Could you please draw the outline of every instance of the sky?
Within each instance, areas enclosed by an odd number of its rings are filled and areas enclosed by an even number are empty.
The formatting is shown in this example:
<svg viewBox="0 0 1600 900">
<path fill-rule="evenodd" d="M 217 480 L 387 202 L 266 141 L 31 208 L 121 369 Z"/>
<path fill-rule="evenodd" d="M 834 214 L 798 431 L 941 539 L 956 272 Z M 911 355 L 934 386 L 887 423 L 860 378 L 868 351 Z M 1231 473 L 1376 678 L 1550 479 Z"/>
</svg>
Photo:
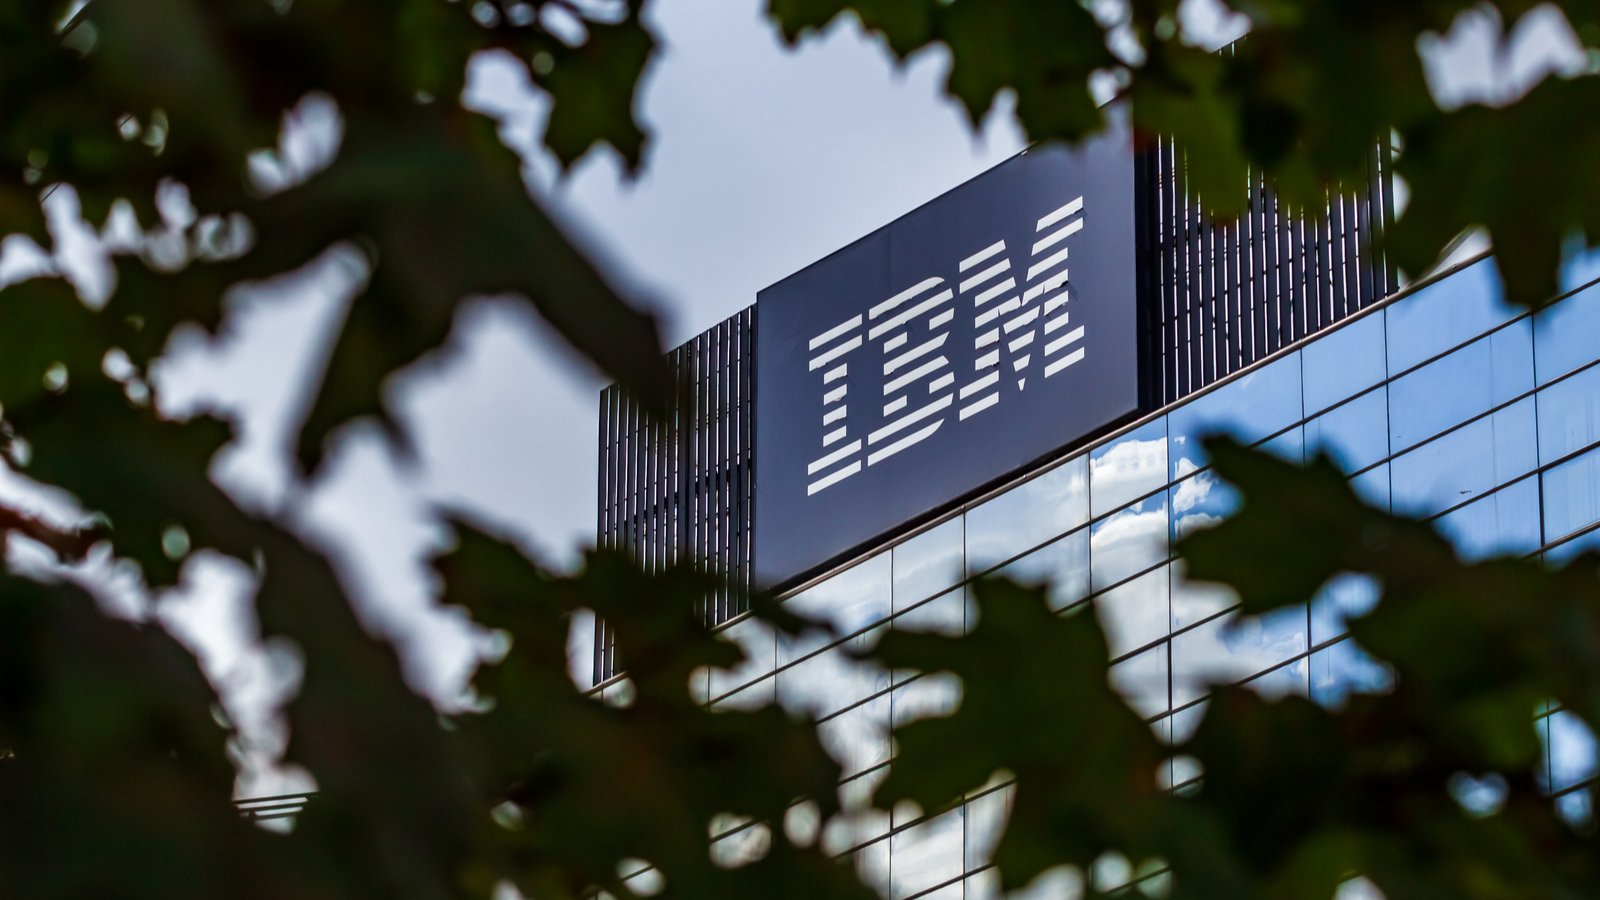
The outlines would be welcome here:
<svg viewBox="0 0 1600 900">
<path fill-rule="evenodd" d="M 504 140 L 524 157 L 526 180 L 613 275 L 628 297 L 660 314 L 671 347 L 752 303 L 760 290 L 1016 153 L 1025 143 L 1004 99 L 975 130 L 963 111 L 940 92 L 950 61 L 941 49 L 926 50 L 902 64 L 848 20 L 790 50 L 762 15 L 763 0 L 657 0 L 646 12 L 663 48 L 646 75 L 637 112 L 653 134 L 638 178 L 625 178 L 614 155 L 597 151 L 564 175 L 537 145 L 546 108 L 518 62 L 490 55 L 474 63 L 465 102 L 499 119 Z M 369 628 L 398 644 L 414 687 L 446 702 L 458 697 L 486 641 L 461 611 L 439 607 L 426 559 L 449 544 L 440 511 L 457 513 L 512 539 L 549 566 L 571 567 L 594 535 L 598 391 L 604 382 L 518 302 L 486 297 L 464 305 L 447 347 L 400 373 L 388 387 L 413 450 L 402 454 L 369 424 L 345 429 L 324 471 L 309 483 L 288 467 L 295 399 L 311 374 L 357 274 L 349 257 L 334 251 L 303 271 L 230 298 L 230 315 L 217 336 L 190 331 L 176 338 L 157 377 L 164 409 L 179 415 L 214 408 L 237 416 L 241 437 L 216 459 L 212 475 L 250 508 L 280 511 L 331 552 Z M 229 709 L 271 757 L 283 735 L 272 727 L 273 707 L 294 691 L 293 648 L 259 641 L 244 567 L 203 554 L 186 567 L 184 586 L 161 603 L 161 619 L 193 648 L 229 698 Z M 1428 45 L 1436 93 L 1445 104 L 1508 101 L 1551 69 L 1552 49 L 1571 45 L 1562 20 L 1525 21 L 1518 52 L 1489 62 L 1498 22 L 1465 19 L 1447 43 Z M 59 263 L 88 294 L 108 289 L 107 272 L 66 191 L 52 201 Z M 313 99 L 297 107 L 278 157 L 289 169 L 313 167 L 336 148 L 337 112 Z M 1207 1 L 1190 0 L 1185 19 L 1197 34 L 1231 27 Z M 247 773 L 238 790 L 248 797 L 304 785 L 275 773 Z M 24 266 L 26 253 L 11 253 L 0 268 Z M 573 653 L 583 662 L 582 628 Z"/>
</svg>

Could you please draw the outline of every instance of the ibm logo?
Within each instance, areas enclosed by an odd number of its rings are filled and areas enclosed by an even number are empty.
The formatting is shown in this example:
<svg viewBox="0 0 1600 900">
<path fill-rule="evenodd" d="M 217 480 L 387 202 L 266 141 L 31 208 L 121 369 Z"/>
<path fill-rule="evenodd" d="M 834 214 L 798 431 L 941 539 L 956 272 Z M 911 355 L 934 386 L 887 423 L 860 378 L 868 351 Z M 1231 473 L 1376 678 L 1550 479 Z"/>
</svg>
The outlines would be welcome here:
<svg viewBox="0 0 1600 900">
<path fill-rule="evenodd" d="M 1013 251 L 1000 239 L 960 261 L 953 283 L 944 277 L 930 277 L 810 339 L 809 372 L 819 373 L 824 406 L 822 452 L 806 466 L 809 497 L 932 436 L 955 414 L 958 423 L 983 413 L 1001 402 L 1002 377 L 1015 378 L 1018 391 L 1037 368 L 1046 379 L 1084 359 L 1084 326 L 1069 327 L 1068 238 L 1083 229 L 1083 197 L 1078 197 L 1038 220 L 1030 255 L 1013 268 Z M 976 355 L 971 371 L 957 372 L 944 351 L 957 313 L 971 316 Z M 852 405 L 846 380 L 851 365 L 874 367 L 871 380 L 882 379 L 882 396 L 858 397 Z"/>
</svg>

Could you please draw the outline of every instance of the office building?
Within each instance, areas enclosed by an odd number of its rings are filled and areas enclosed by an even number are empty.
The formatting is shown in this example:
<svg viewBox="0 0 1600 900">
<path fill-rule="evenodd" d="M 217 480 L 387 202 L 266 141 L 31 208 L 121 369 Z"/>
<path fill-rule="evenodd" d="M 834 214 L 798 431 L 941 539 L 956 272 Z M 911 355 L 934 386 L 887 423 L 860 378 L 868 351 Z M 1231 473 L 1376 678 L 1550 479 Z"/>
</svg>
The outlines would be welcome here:
<svg viewBox="0 0 1600 900">
<path fill-rule="evenodd" d="M 1351 576 L 1301 606 L 1237 627 L 1227 591 L 1187 582 L 1171 551 L 1175 537 L 1230 513 L 1235 496 L 1207 470 L 1196 436 L 1222 430 L 1291 460 L 1328 452 L 1372 504 L 1433 520 L 1466 557 L 1541 554 L 1555 562 L 1600 540 L 1600 259 L 1574 262 L 1563 275 L 1562 297 L 1536 313 L 1505 307 L 1492 258 L 1472 258 L 1404 288 L 1364 241 L 1392 209 L 1384 155 L 1375 152 L 1370 188 L 1331 200 L 1316 222 L 1284 215 L 1265 186 L 1255 186 L 1247 215 L 1225 226 L 1207 221 L 1185 190 L 1181 154 L 1168 144 L 1135 150 L 1125 130 L 1077 152 L 1032 150 L 761 294 L 756 304 L 673 353 L 684 380 L 676 421 L 649 423 L 613 388 L 602 399 L 600 539 L 653 563 L 689 556 L 730 572 L 730 589 L 707 602 L 706 618 L 751 657 L 740 671 L 710 673 L 699 689 L 714 709 L 777 703 L 815 717 L 824 743 L 844 767 L 843 797 L 859 807 L 891 763 L 890 726 L 949 705 L 957 689 L 946 679 L 875 672 L 846 656 L 891 628 L 960 632 L 968 615 L 964 582 L 992 572 L 1050 584 L 1050 603 L 1063 611 L 1091 604 L 1108 632 L 1113 683 L 1161 737 L 1179 740 L 1200 720 L 1208 685 L 1231 682 L 1332 703 L 1354 691 L 1382 690 L 1390 674 L 1346 639 L 1342 621 L 1376 602 L 1375 586 Z M 980 898 L 996 894 L 988 857 L 1003 825 L 1009 788 L 996 784 L 952 808 L 899 819 L 881 812 L 827 831 L 823 842 L 891 898 Z M 1589 805 L 1596 772 L 1594 735 L 1560 710 L 1542 717 L 1550 792 L 1571 807 Z M 777 587 L 794 609 L 833 623 L 840 637 L 783 641 L 740 612 L 749 585 Z M 771 840 L 768 823 L 724 822 L 715 852 L 733 862 Z M 601 626 L 593 672 L 602 692 L 626 690 Z"/>
</svg>

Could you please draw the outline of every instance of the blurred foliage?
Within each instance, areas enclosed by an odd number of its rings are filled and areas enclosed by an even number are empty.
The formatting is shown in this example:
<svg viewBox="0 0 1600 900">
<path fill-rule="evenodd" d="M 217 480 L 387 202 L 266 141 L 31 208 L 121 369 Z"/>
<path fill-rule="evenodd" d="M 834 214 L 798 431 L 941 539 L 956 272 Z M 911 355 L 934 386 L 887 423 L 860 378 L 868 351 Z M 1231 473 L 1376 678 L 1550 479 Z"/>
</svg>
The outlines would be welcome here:
<svg viewBox="0 0 1600 900">
<path fill-rule="evenodd" d="M 782 828 L 802 808 L 828 825 L 863 813 L 840 808 L 839 771 L 810 724 L 775 707 L 711 714 L 690 684 L 707 668 L 736 668 L 744 651 L 706 630 L 692 613 L 716 576 L 683 567 L 647 574 L 617 555 L 595 551 L 577 573 L 559 576 L 464 522 L 437 566 L 443 597 L 495 632 L 505 652 L 475 675 L 475 705 L 446 714 L 406 686 L 394 648 L 363 631 L 333 566 L 294 531 L 295 511 L 242 509 L 206 475 L 233 423 L 161 416 L 150 373 L 178 326 L 220 327 L 232 289 L 298 270 L 335 249 L 359 259 L 359 283 L 301 406 L 297 460 L 314 475 L 330 435 L 356 417 L 389 418 L 382 399 L 390 375 L 441 345 L 464 297 L 520 296 L 587 357 L 658 409 L 671 388 L 654 322 L 627 302 L 523 185 L 520 162 L 485 117 L 460 105 L 469 59 L 490 50 L 521 61 L 551 104 L 545 144 L 566 164 L 603 145 L 633 170 L 647 158 L 649 136 L 633 116 L 639 80 L 657 47 L 635 0 L 17 0 L 0 4 L 0 230 L 59 247 L 40 200 L 65 189 L 92 225 L 133 222 L 109 297 L 81 297 L 55 276 L 0 287 L 0 445 L 12 470 L 73 496 L 88 513 L 70 528 L 0 507 L 0 532 L 73 563 L 99 543 L 137 570 L 152 593 L 175 584 L 193 552 L 212 549 L 250 567 L 263 634 L 294 648 L 301 668 L 286 758 L 315 776 L 319 794 L 285 833 L 252 826 L 229 803 L 238 737 L 193 659 L 158 627 L 107 616 L 66 571 L 15 566 L 0 582 L 0 897 L 491 897 L 505 883 L 536 899 L 633 893 L 640 861 L 656 867 L 670 896 L 873 897 L 807 828 Z M 1300 603 L 1346 572 L 1375 578 L 1383 601 L 1351 625 L 1354 642 L 1386 665 L 1393 685 L 1328 707 L 1218 686 L 1197 730 L 1163 743 L 1107 683 L 1107 644 L 1094 615 L 1049 613 L 1041 590 L 998 581 L 975 585 L 976 627 L 963 638 L 894 631 L 867 655 L 891 670 L 955 674 L 964 686 L 957 710 L 896 729 L 897 763 L 871 802 L 936 810 L 1002 780 L 1015 795 L 996 857 L 1008 889 L 1065 864 L 1086 872 L 1119 855 L 1173 896 L 1322 898 L 1359 873 L 1392 898 L 1600 897 L 1594 817 L 1561 816 L 1539 785 L 1545 765 L 1533 713 L 1557 703 L 1592 728 L 1600 724 L 1600 558 L 1584 556 L 1555 571 L 1523 559 L 1463 563 L 1429 527 L 1363 507 L 1328 460 L 1301 470 L 1222 441 L 1208 447 L 1217 471 L 1244 497 L 1236 516 L 1181 543 L 1192 576 L 1233 586 L 1248 618 Z M 1512 300 L 1534 304 L 1552 295 L 1561 254 L 1599 234 L 1594 73 L 1547 81 L 1510 105 L 1442 111 L 1431 95 L 1416 44 L 1482 3 L 1236 0 L 1251 36 L 1222 54 L 1189 45 L 1174 0 L 1105 4 L 955 0 L 772 0 L 769 12 L 792 40 L 850 11 L 901 57 L 940 42 L 954 57 L 948 88 L 976 119 L 1007 89 L 1034 138 L 1080 138 L 1102 121 L 1091 81 L 1127 98 L 1143 131 L 1179 138 L 1213 212 L 1237 213 L 1248 170 L 1264 171 L 1300 209 L 1363 174 L 1374 141 L 1394 141 L 1410 204 L 1383 248 L 1418 273 L 1464 228 L 1488 229 Z M 568 677 L 566 634 L 583 610 L 612 623 L 629 677 L 599 698 Z M 337 110 L 328 158 L 302 159 L 284 149 L 285 118 L 309 102 Z M 759 858 L 731 864 L 711 852 L 711 829 L 731 821 L 765 823 L 771 838 Z M 1600 5 L 1557 4 L 1586 45 L 1600 35 Z M 763 597 L 752 615 L 791 635 L 812 626 Z M 1490 785 L 1487 802 L 1463 800 L 1462 784 Z M 1497 10 L 1513 22 L 1533 5 L 1507 0 Z"/>
</svg>

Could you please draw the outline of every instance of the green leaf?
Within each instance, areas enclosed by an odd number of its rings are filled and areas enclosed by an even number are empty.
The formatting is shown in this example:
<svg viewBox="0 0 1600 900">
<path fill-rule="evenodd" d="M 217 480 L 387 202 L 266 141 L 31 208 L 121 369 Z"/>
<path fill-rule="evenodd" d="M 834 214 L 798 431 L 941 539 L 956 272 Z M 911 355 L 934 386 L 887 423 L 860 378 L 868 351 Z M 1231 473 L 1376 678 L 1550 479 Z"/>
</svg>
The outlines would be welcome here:
<svg viewBox="0 0 1600 900">
<path fill-rule="evenodd" d="M 574 49 L 558 46 L 550 72 L 536 76 L 537 81 L 550 95 L 552 103 L 544 141 L 564 164 L 573 164 L 597 144 L 605 143 L 617 150 L 629 172 L 637 172 L 648 136 L 633 117 L 641 77 L 655 50 L 655 40 L 639 20 L 636 11 L 617 24 L 587 23 L 588 39 Z"/>
<path fill-rule="evenodd" d="M 914 722 L 894 730 L 899 754 L 874 799 L 882 806 L 909 799 L 931 813 L 1002 774 L 1014 776 L 1017 796 L 994 858 L 1007 889 L 1028 884 L 1036 875 L 1064 862 L 1086 867 L 1107 850 L 1136 853 L 1151 849 L 1152 829 L 1165 803 L 1155 781 L 1162 754 L 1151 730 L 1108 685 L 1106 640 L 1093 616 L 1081 613 L 1063 618 L 1048 610 L 1044 590 L 996 580 L 974 584 L 979 624 L 961 638 L 895 631 L 885 636 L 872 656 L 888 668 L 955 673 L 964 686 L 959 707 L 953 715 Z"/>
</svg>

